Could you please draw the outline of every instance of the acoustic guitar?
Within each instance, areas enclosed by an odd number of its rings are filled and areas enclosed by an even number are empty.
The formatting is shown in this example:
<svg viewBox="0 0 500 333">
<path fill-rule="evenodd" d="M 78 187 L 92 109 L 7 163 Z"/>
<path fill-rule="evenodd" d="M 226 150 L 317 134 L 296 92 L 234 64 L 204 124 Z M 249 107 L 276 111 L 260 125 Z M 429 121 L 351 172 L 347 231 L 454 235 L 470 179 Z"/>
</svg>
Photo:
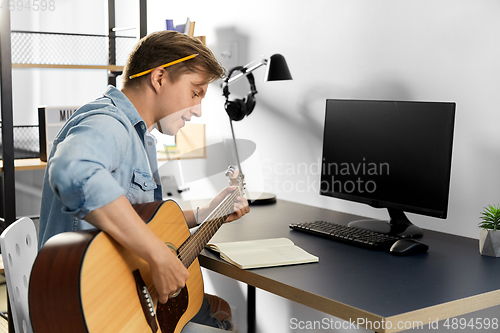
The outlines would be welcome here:
<svg viewBox="0 0 500 333">
<path fill-rule="evenodd" d="M 134 205 L 135 209 L 151 230 L 175 252 L 189 272 L 185 287 L 179 291 L 177 297 L 169 298 L 166 304 L 159 303 L 157 294 L 154 288 L 148 264 L 143 260 L 119 244 L 106 233 L 101 231 L 85 231 L 61 233 L 49 239 L 37 256 L 31 274 L 29 288 L 29 303 L 32 325 L 35 333 L 115 333 L 122 332 L 145 333 L 151 332 L 178 333 L 199 310 L 204 296 L 202 276 L 197 256 L 231 213 L 238 196 L 243 195 L 242 175 L 237 176 L 238 188 L 226 197 L 198 228 L 196 232 L 191 235 L 182 211 L 175 201 L 170 200 Z M 226 175 L 231 176 L 235 167 L 230 167 Z"/>
</svg>

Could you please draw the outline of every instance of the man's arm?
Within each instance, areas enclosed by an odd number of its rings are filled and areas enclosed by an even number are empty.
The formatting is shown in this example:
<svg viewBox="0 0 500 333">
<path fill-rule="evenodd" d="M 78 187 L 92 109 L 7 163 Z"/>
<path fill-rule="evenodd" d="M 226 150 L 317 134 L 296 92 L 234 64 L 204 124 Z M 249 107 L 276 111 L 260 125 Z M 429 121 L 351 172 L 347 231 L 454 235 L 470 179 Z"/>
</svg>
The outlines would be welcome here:
<svg viewBox="0 0 500 333">
<path fill-rule="evenodd" d="M 125 247 L 147 262 L 150 266 L 153 282 L 159 295 L 159 302 L 166 303 L 168 297 L 184 286 L 189 274 L 187 270 L 182 263 L 177 257 L 147 226 L 139 216 L 128 201 L 124 196 L 120 196 L 119 198 L 106 205 L 92 211 L 85 216 L 84 219 L 99 229 L 104 231 L 109 234 L 112 238 Z"/>
</svg>

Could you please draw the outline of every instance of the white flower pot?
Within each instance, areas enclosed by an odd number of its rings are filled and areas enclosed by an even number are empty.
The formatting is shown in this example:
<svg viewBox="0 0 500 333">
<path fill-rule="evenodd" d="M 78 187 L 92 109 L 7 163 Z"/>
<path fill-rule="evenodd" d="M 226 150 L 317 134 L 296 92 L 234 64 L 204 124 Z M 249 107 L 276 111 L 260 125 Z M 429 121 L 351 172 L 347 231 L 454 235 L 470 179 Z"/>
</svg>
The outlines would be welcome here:
<svg viewBox="0 0 500 333">
<path fill-rule="evenodd" d="M 487 256 L 500 257 L 500 230 L 484 229 L 480 227 L 479 249 L 481 254 Z"/>
</svg>

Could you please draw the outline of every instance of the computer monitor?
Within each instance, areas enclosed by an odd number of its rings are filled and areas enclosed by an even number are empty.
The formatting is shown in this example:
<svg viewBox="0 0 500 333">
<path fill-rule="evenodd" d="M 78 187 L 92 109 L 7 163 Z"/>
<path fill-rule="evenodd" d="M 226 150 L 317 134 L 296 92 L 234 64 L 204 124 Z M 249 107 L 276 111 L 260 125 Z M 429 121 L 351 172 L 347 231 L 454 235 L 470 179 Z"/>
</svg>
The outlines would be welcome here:
<svg viewBox="0 0 500 333">
<path fill-rule="evenodd" d="M 419 238 L 423 235 L 422 229 L 411 223 L 404 212 L 408 212 L 445 219 L 447 215 L 452 156 L 455 104 L 450 102 L 424 102 L 404 101 L 327 99 L 326 104 L 326 115 L 324 128 L 322 165 L 320 194 L 366 204 L 379 208 L 386 208 L 389 213 L 390 221 L 370 220 L 354 221 L 349 224 L 351 226 L 403 237 Z"/>
</svg>

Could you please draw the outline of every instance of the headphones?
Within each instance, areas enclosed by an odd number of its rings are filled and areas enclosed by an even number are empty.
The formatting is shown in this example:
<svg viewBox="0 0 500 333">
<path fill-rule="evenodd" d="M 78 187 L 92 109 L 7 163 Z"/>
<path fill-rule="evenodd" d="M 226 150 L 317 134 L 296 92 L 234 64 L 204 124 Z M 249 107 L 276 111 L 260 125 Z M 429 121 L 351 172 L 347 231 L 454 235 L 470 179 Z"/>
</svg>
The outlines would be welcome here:
<svg viewBox="0 0 500 333">
<path fill-rule="evenodd" d="M 228 75 L 223 84 L 223 94 L 226 99 L 225 105 L 225 109 L 231 121 L 240 121 L 246 116 L 250 115 L 254 108 L 256 103 L 254 96 L 257 92 L 254 77 L 252 73 L 248 73 L 246 76 L 250 85 L 250 91 L 246 97 L 242 99 L 236 99 L 233 101 L 229 101 L 229 86 L 228 82 L 230 78 L 234 71 L 239 71 L 245 74 L 246 70 L 243 66 L 239 66 L 230 70 Z"/>
</svg>

